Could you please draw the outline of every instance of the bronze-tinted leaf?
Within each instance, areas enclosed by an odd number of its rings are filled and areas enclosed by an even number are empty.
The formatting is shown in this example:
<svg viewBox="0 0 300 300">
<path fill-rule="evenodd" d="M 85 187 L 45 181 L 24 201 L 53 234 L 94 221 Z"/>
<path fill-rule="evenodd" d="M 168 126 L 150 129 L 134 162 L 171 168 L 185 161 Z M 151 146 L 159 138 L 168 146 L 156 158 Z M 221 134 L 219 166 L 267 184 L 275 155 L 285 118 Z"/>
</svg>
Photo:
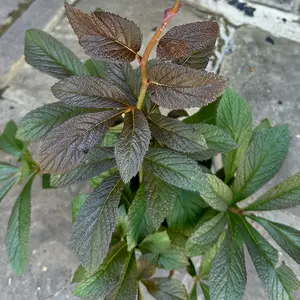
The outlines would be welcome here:
<svg viewBox="0 0 300 300">
<path fill-rule="evenodd" d="M 88 76 L 74 76 L 65 79 L 57 83 L 52 87 L 52 91 L 55 97 L 60 100 L 70 105 L 77 107 L 104 108 L 120 108 L 132 105 L 126 94 L 120 88 L 104 79 Z"/>
<path fill-rule="evenodd" d="M 170 63 L 158 63 L 149 70 L 148 76 L 151 82 L 149 89 L 152 95 L 151 99 L 155 103 L 163 107 L 173 109 L 178 109 L 194 107 L 200 107 L 205 106 L 214 101 L 224 92 L 227 81 L 224 77 L 219 76 L 213 73 L 209 73 L 204 71 L 196 70 Z"/>
<path fill-rule="evenodd" d="M 127 112 L 124 122 L 124 127 L 116 145 L 115 152 L 116 159 L 118 168 L 122 178 L 125 183 L 129 182 L 131 178 L 135 176 L 138 172 L 142 164 L 145 155 L 148 150 L 151 136 L 150 130 L 146 119 L 142 111 L 138 110 L 134 110 L 128 113 Z"/>
<path fill-rule="evenodd" d="M 196 69 L 205 68 L 208 62 L 208 58 L 212 55 L 213 51 L 219 31 L 219 27 L 217 23 L 212 21 L 205 21 L 203 22 L 196 22 L 174 27 L 169 31 L 166 34 L 160 41 L 157 48 L 157 55 L 159 59 L 166 60 L 171 60 L 179 64 L 184 64 Z"/>
<path fill-rule="evenodd" d="M 74 31 L 78 36 L 80 45 L 84 48 L 86 54 L 90 56 L 94 59 L 104 59 L 116 62 L 132 62 L 136 57 L 137 53 L 140 49 L 142 40 L 142 35 L 140 30 L 136 24 L 126 19 L 114 14 L 106 12 L 96 12 L 89 14 L 87 14 L 78 9 L 73 7 L 66 2 L 65 5 L 67 16 Z"/>
<path fill-rule="evenodd" d="M 111 111 L 103 111 L 105 112 L 90 113 L 79 115 L 67 121 L 52 131 L 43 142 L 41 146 L 39 155 L 41 168 L 42 172 L 47 173 L 61 173 L 66 172 L 77 166 L 88 150 L 100 142 L 111 125 L 113 121 L 121 112 Z"/>
</svg>

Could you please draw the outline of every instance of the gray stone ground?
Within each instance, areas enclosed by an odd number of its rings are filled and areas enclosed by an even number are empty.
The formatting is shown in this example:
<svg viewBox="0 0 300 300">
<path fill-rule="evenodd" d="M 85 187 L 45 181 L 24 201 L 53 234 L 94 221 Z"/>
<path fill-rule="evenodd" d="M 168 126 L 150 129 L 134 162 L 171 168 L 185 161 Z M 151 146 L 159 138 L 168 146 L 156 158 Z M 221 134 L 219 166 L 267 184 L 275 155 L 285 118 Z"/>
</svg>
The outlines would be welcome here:
<svg viewBox="0 0 300 300">
<path fill-rule="evenodd" d="M 173 25 L 209 18 L 215 13 L 221 25 L 222 39 L 218 44 L 224 46 L 217 49 L 215 61 L 211 65 L 211 70 L 218 70 L 224 75 L 230 78 L 230 86 L 247 99 L 252 109 L 255 124 L 265 117 L 269 118 L 273 124 L 288 123 L 290 127 L 291 148 L 285 164 L 277 176 L 267 186 L 272 186 L 300 169 L 300 164 L 297 153 L 300 148 L 300 87 L 299 83 L 300 63 L 299 26 L 298 0 L 263 0 L 255 1 L 266 5 L 255 4 L 256 11 L 253 18 L 248 16 L 223 0 L 203 0 L 200 7 L 198 0 L 185 0 L 195 6 L 186 5 L 173 22 Z M 23 277 L 19 278 L 12 272 L 6 257 L 4 243 L 5 232 L 11 208 L 18 193 L 17 189 L 13 190 L 0 205 L 0 298 L 6 300 L 53 299 L 59 300 L 76 299 L 71 293 L 70 279 L 78 263 L 69 248 L 69 235 L 71 224 L 70 200 L 81 187 L 47 191 L 40 189 L 40 183 L 36 183 L 33 189 L 32 202 L 31 257 Z M 44 104 L 55 101 L 49 89 L 57 80 L 34 70 L 19 60 L 22 54 L 24 30 L 31 27 L 45 28 L 62 41 L 81 57 L 86 58 L 61 11 L 62 0 L 36 0 L 4 34 L 0 39 L 0 99 L 0 131 L 8 120 L 13 119 L 18 122 L 26 112 Z M 173 0 L 128 0 L 124 1 L 112 0 L 79 0 L 77 6 L 87 12 L 99 7 L 136 21 L 144 34 L 144 41 L 149 40 L 153 28 L 161 23 L 163 10 L 172 4 Z M 252 265 L 248 259 L 249 277 L 244 300 L 264 300 L 266 297 Z M 267 217 L 300 228 L 300 208 L 280 214 L 268 213 Z M 0 0 L 0 27 L 8 13 L 17 7 L 18 0 Z M 282 253 L 281 258 L 291 265 L 300 277 L 300 268 Z M 0 152 L 0 160 L 8 160 L 6 156 Z M 273 44 L 266 41 L 267 36 L 271 38 Z M 189 277 L 183 279 L 188 286 Z M 288 21 L 282 22 L 282 15 Z M 267 17 L 269 24 L 264 23 Z M 251 27 L 242 24 L 256 25 Z M 299 293 L 295 298 L 300 299 Z M 181 274 L 176 275 L 182 278 Z"/>
</svg>

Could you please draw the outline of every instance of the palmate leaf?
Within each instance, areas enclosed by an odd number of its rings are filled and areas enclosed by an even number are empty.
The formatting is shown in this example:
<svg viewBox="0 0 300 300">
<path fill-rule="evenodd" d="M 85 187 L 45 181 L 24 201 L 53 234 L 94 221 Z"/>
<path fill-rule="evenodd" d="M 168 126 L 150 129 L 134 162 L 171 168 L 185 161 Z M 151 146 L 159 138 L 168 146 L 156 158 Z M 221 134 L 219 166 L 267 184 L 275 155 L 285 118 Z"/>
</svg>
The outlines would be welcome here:
<svg viewBox="0 0 300 300">
<path fill-rule="evenodd" d="M 94 190 L 84 204 L 76 218 L 72 228 L 72 235 L 71 239 L 72 247 L 84 268 L 88 270 L 91 273 L 97 270 L 102 263 L 109 249 L 110 241 L 114 230 L 118 212 L 118 205 L 120 200 L 123 184 L 118 173 L 115 175 L 104 180 L 100 187 Z"/>
<path fill-rule="evenodd" d="M 66 47 L 59 41 L 46 32 L 36 29 L 31 29 L 26 31 L 25 38 L 25 61 L 35 68 L 42 72 L 46 73 L 59 79 L 74 75 L 82 75 L 87 74 L 87 70 L 85 68 L 83 64 L 80 60 L 71 50 Z"/>
<path fill-rule="evenodd" d="M 114 155 L 114 148 L 108 147 L 103 148 L 97 148 L 90 150 L 88 154 L 85 157 L 85 161 L 76 168 L 67 173 L 66 173 L 52 177 L 51 181 L 51 185 L 57 187 L 63 187 L 90 179 L 116 166 Z"/>
<path fill-rule="evenodd" d="M 212 55 L 213 51 L 219 31 L 219 27 L 217 23 L 212 21 L 206 21 L 202 22 L 198 22 L 190 23 L 179 26 L 175 26 L 164 35 L 159 42 L 157 49 L 157 55 L 159 59 L 166 60 L 171 60 L 181 65 L 183 64 L 196 69 L 204 69 L 208 62 L 209 57 Z"/>
<path fill-rule="evenodd" d="M 152 135 L 157 141 L 175 150 L 182 152 L 186 152 L 191 153 L 196 152 L 203 151 L 207 150 L 206 142 L 202 134 L 196 132 L 193 127 L 180 121 L 164 116 L 160 114 L 152 114 L 147 117 L 150 121 L 150 127 Z"/>
<path fill-rule="evenodd" d="M 52 91 L 55 97 L 65 103 L 75 107 L 94 108 L 120 108 L 132 105 L 126 94 L 120 89 L 116 86 L 105 79 L 88 76 L 72 76 L 61 81 L 57 83 L 52 87 Z"/>
<path fill-rule="evenodd" d="M 80 45 L 84 48 L 86 54 L 97 60 L 105 59 L 114 62 L 131 62 L 136 58 L 137 54 L 141 47 L 142 37 L 141 31 L 136 24 L 115 14 L 104 12 L 96 12 L 89 14 L 87 14 L 65 2 L 66 13 L 70 23 L 74 31 L 78 36 Z"/>
<path fill-rule="evenodd" d="M 29 112 L 25 116 L 21 121 L 16 135 L 17 138 L 26 141 L 36 141 L 46 136 L 51 130 L 60 125 L 67 120 L 81 113 L 85 113 L 84 109 L 80 109 L 72 107 L 64 103 L 60 102 L 53 103 L 47 104 Z"/>
<path fill-rule="evenodd" d="M 300 173 L 296 173 L 288 178 L 287 179 L 271 189 L 261 196 L 253 203 L 246 207 L 245 210 L 251 211 L 251 210 L 255 211 L 274 210 L 278 210 L 290 208 L 300 205 Z"/>
<path fill-rule="evenodd" d="M 188 295 L 184 285 L 183 286 L 182 282 L 177 279 L 173 278 L 168 278 L 159 277 L 148 280 L 142 280 L 145 285 L 148 291 L 155 299 L 160 300 L 188 300 Z"/>
<path fill-rule="evenodd" d="M 148 74 L 149 79 L 151 82 L 149 89 L 152 95 L 151 100 L 155 103 L 163 107 L 171 109 L 176 109 L 205 106 L 216 100 L 216 98 L 222 94 L 226 85 L 226 79 L 213 73 L 209 73 L 204 71 L 196 70 L 170 63 L 158 63 L 151 68 Z"/>
<path fill-rule="evenodd" d="M 8 257 L 13 269 L 19 276 L 23 274 L 25 265 L 27 261 L 29 252 L 28 248 L 29 240 L 30 223 L 31 211 L 31 189 L 34 178 L 33 175 L 28 181 L 23 189 L 20 194 L 15 203 L 9 220 L 5 241 L 6 245 L 6 249 Z"/>
<path fill-rule="evenodd" d="M 255 136 L 243 158 L 237 171 L 235 180 L 232 187 L 234 195 L 235 202 L 244 199 L 249 196 L 274 176 L 279 170 L 288 151 L 289 141 L 289 131 L 287 125 L 282 125 L 267 129 L 264 129 L 257 134 Z"/>
<path fill-rule="evenodd" d="M 105 112 L 89 113 L 80 115 L 72 118 L 53 130 L 42 143 L 39 154 L 41 170 L 45 173 L 61 173 L 69 171 L 80 163 L 81 159 L 85 156 L 86 152 L 100 142 L 103 137 L 113 123 L 116 117 L 123 113 L 120 111 L 103 111 Z"/>
<path fill-rule="evenodd" d="M 129 182 L 138 172 L 143 162 L 144 156 L 148 150 L 150 142 L 151 135 L 147 120 L 141 110 L 132 110 L 126 114 L 124 122 L 124 126 L 122 131 L 118 139 L 115 149 L 115 155 L 118 168 L 120 172 L 122 178 L 125 183 Z"/>
</svg>

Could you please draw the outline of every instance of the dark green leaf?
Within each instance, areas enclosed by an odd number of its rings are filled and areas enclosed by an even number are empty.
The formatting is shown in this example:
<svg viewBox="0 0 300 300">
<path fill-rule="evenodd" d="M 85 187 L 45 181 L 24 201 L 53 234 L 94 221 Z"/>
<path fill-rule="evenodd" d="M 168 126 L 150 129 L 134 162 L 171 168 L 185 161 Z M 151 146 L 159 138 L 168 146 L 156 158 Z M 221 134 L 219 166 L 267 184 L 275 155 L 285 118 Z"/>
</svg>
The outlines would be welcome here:
<svg viewBox="0 0 300 300">
<path fill-rule="evenodd" d="M 90 196 L 86 194 L 80 194 L 73 198 L 72 201 L 72 222 L 75 222 L 76 218 L 79 213 L 81 208 L 88 198 Z"/>
<path fill-rule="evenodd" d="M 149 147 L 151 135 L 147 120 L 141 110 L 133 110 L 126 114 L 123 130 L 120 135 L 117 143 L 115 149 L 115 155 L 118 168 L 120 172 L 122 178 L 125 183 L 129 182 L 138 172 L 142 165 L 144 157 Z"/>
<path fill-rule="evenodd" d="M 146 155 L 144 164 L 145 170 L 160 178 L 164 181 L 170 184 L 178 187 L 183 189 L 200 192 L 204 192 L 208 189 L 208 185 L 206 177 L 197 163 L 184 155 L 177 152 L 166 149 L 150 149 Z"/>
<path fill-rule="evenodd" d="M 50 103 L 31 111 L 22 119 L 18 130 L 16 135 L 19 139 L 27 141 L 35 141 L 40 139 L 44 137 L 52 130 L 56 127 L 60 125 L 67 120 L 85 111 L 77 109 L 65 104 L 61 102 L 57 102 L 55 103 Z"/>
<path fill-rule="evenodd" d="M 169 237 L 166 231 L 162 231 L 164 232 L 159 232 L 153 233 L 153 234 L 146 237 L 138 246 L 142 253 L 150 253 L 148 252 L 155 253 L 160 253 L 165 251 L 171 244 L 170 238 Z"/>
<path fill-rule="evenodd" d="M 112 108 L 120 108 L 130 106 L 130 101 L 125 93 L 119 88 L 105 79 L 88 76 L 71 76 L 73 77 L 66 78 L 55 84 L 52 88 L 52 92 L 55 97 L 60 100 L 67 104 L 75 107 L 92 108 L 101 108 L 105 109 Z"/>
<path fill-rule="evenodd" d="M 209 73 L 204 71 L 196 70 L 170 63 L 158 63 L 151 68 L 148 74 L 148 76 L 151 82 L 149 89 L 152 95 L 151 100 L 155 103 L 163 107 L 171 109 L 178 109 L 194 107 L 200 107 L 205 106 L 214 101 L 223 93 L 226 85 L 226 79 L 213 73 Z"/>
<path fill-rule="evenodd" d="M 74 31 L 78 36 L 80 45 L 84 48 L 86 54 L 97 60 L 105 59 L 114 62 L 131 62 L 136 58 L 137 54 L 141 47 L 142 39 L 142 35 L 140 30 L 136 24 L 126 19 L 114 14 L 105 12 L 96 12 L 89 14 L 87 14 L 65 2 L 66 13 L 70 23 Z"/>
<path fill-rule="evenodd" d="M 186 290 L 182 282 L 177 279 L 173 278 L 165 278 L 161 277 L 161 278 L 157 277 L 159 278 L 154 278 L 150 280 L 144 280 L 143 282 L 145 285 L 148 291 L 155 299 L 160 300 L 188 300 L 188 295 Z"/>
<path fill-rule="evenodd" d="M 197 283 L 197 282 L 193 284 L 195 285 L 193 285 L 189 295 L 189 298 L 187 299 L 192 300 L 196 300 L 198 299 L 197 294 Z"/>
<path fill-rule="evenodd" d="M 109 147 L 104 147 L 102 148 L 97 148 L 90 150 L 88 154 L 85 157 L 85 161 L 76 168 L 67 173 L 59 175 L 52 177 L 51 184 L 56 187 L 63 187 L 90 179 L 116 166 L 116 163 L 114 157 L 114 149 Z"/>
<path fill-rule="evenodd" d="M 1 181 L 5 180 L 13 176 L 20 171 L 17 167 L 10 164 L 4 162 L 0 162 L 0 181 Z"/>
<path fill-rule="evenodd" d="M 244 199 L 252 194 L 275 175 L 279 170 L 288 151 L 289 141 L 289 131 L 287 125 L 281 125 L 268 129 L 264 129 L 255 136 L 243 158 L 236 173 L 236 178 L 233 184 L 233 190 L 235 202 Z"/>
<path fill-rule="evenodd" d="M 80 60 L 71 50 L 66 47 L 60 42 L 49 34 L 40 30 L 36 29 L 31 29 L 26 31 L 25 40 L 25 60 L 32 66 L 42 72 L 46 73 L 59 79 L 69 76 L 74 75 L 80 75 L 87 74 L 83 64 Z"/>
<path fill-rule="evenodd" d="M 115 228 L 115 224 L 118 213 L 118 206 L 123 185 L 118 174 L 105 180 L 100 187 L 94 190 L 85 203 L 77 216 L 72 228 L 72 238 L 71 236 L 72 247 L 83 266 L 91 273 L 97 270 L 102 263 L 109 249 L 110 241 Z"/>
<path fill-rule="evenodd" d="M 45 189 L 50 189 L 54 188 L 51 184 L 51 175 L 49 174 L 42 174 L 42 188 Z"/>
<path fill-rule="evenodd" d="M 119 206 L 115 229 L 111 242 L 113 244 L 115 244 L 120 241 L 124 240 L 125 237 L 127 232 L 128 224 L 128 217 L 126 213 L 126 210 L 124 205 L 120 205 L 122 206 Z"/>
<path fill-rule="evenodd" d="M 4 198 L 14 185 L 17 182 L 18 178 L 16 177 L 3 184 L 0 188 L 0 203 Z"/>
<path fill-rule="evenodd" d="M 88 150 L 94 147 L 98 143 L 100 143 L 103 137 L 118 115 L 119 116 L 122 112 L 110 111 L 105 111 L 101 112 L 84 114 L 72 118 L 53 130 L 42 143 L 39 154 L 41 170 L 45 173 L 61 173 L 69 171 L 78 165 Z"/>
<path fill-rule="evenodd" d="M 145 191 L 147 206 L 147 212 L 150 219 L 155 229 L 158 229 L 161 224 L 166 217 L 172 209 L 175 199 L 175 188 L 163 181 L 159 178 L 150 173 L 145 172 L 144 177 Z"/>
<path fill-rule="evenodd" d="M 201 223 L 199 227 L 198 226 L 196 230 L 189 238 L 186 245 L 186 248 L 190 256 L 195 256 L 203 254 L 208 250 L 209 250 L 212 245 L 216 243 L 220 235 L 224 230 L 227 223 L 227 218 L 225 213 L 220 213 L 208 220 Z"/>
<path fill-rule="evenodd" d="M 106 76 L 106 70 L 107 66 L 105 62 L 100 60 L 96 60 L 88 59 L 84 64 L 86 69 L 88 70 L 89 75 L 96 77 L 103 78 L 107 77 Z"/>
<path fill-rule="evenodd" d="M 279 184 L 271 189 L 261 196 L 253 203 L 246 207 L 245 210 L 251 210 L 255 211 L 256 210 L 260 211 L 267 210 L 278 210 L 290 208 L 300 205 L 300 172 L 291 176 L 284 181 Z"/>
<path fill-rule="evenodd" d="M 29 249 L 28 250 L 29 238 L 30 225 L 31 209 L 31 189 L 34 178 L 33 175 L 28 181 L 23 189 L 20 194 L 15 203 L 9 220 L 5 241 L 8 258 L 13 269 L 18 275 L 22 275 L 23 271 L 28 259 Z"/>
<path fill-rule="evenodd" d="M 157 141 L 175 150 L 182 152 L 186 152 L 190 153 L 204 151 L 208 149 L 206 142 L 202 134 L 195 131 L 193 127 L 178 120 L 167 117 L 160 114 L 152 114 L 148 116 L 150 123 L 150 127 L 152 135 Z"/>
<path fill-rule="evenodd" d="M 179 110 L 173 110 L 168 113 L 168 117 L 176 119 L 184 117 L 188 117 L 189 115 L 186 111 L 182 109 L 177 109 Z"/>
<path fill-rule="evenodd" d="M 280 279 L 283 284 L 288 291 L 290 293 L 291 293 L 300 289 L 300 282 L 297 277 L 291 269 L 287 266 L 283 264 L 280 267 L 276 268 L 276 272 Z"/>
<path fill-rule="evenodd" d="M 209 290 L 209 286 L 205 284 L 202 282 L 200 282 L 200 286 L 203 294 L 204 295 L 204 299 L 206 300 L 210 300 Z"/>
<path fill-rule="evenodd" d="M 229 134 L 236 142 L 239 146 L 239 148 L 227 154 L 227 153 L 223 155 L 223 162 L 227 182 L 231 179 L 243 156 L 247 148 L 251 138 L 252 132 L 252 118 L 250 110 L 247 102 L 236 94 L 230 89 L 226 89 L 226 90 L 219 104 L 217 114 L 217 126 L 219 127 Z"/>
<path fill-rule="evenodd" d="M 78 283 L 82 282 L 85 278 L 87 273 L 85 269 L 84 269 L 82 265 L 79 265 L 79 266 L 75 272 L 73 276 L 72 282 L 71 282 L 72 284 L 77 283 Z"/>
</svg>

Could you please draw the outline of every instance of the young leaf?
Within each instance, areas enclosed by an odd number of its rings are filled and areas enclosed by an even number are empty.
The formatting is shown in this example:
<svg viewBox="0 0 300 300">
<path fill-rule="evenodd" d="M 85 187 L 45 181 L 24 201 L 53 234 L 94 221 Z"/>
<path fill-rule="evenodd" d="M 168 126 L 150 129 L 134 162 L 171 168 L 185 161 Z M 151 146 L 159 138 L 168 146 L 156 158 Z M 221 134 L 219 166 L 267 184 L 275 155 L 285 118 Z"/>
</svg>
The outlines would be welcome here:
<svg viewBox="0 0 300 300">
<path fill-rule="evenodd" d="M 158 63 L 151 68 L 148 74 L 148 76 L 151 82 L 149 89 L 152 95 L 151 100 L 155 103 L 163 107 L 171 109 L 176 109 L 205 106 L 216 100 L 216 98 L 222 94 L 226 85 L 226 79 L 215 74 L 196 70 L 170 63 Z"/>
<path fill-rule="evenodd" d="M 105 78 L 106 76 L 106 70 L 107 66 L 105 62 L 100 60 L 96 60 L 88 59 L 89 60 L 85 61 L 84 65 L 88 72 L 90 76 L 98 77 L 101 78 Z"/>
<path fill-rule="evenodd" d="M 209 275 L 209 279 L 210 287 L 209 291 L 211 300 L 228 299 L 242 300 L 245 291 L 247 274 L 246 276 L 246 270 L 244 252 L 242 243 L 239 243 L 234 235 L 234 233 L 228 230 L 224 241 L 222 245 L 220 250 L 216 256 L 213 262 Z"/>
<path fill-rule="evenodd" d="M 43 173 L 61 173 L 66 172 L 77 166 L 88 150 L 92 148 L 98 143 L 100 143 L 103 137 L 113 123 L 116 117 L 118 117 L 123 111 L 105 111 L 101 112 L 83 114 L 75 117 L 65 122 L 61 125 L 53 130 L 42 143 L 39 154 L 41 169 Z"/>
<path fill-rule="evenodd" d="M 72 227 L 72 235 L 71 239 L 72 247 L 84 268 L 88 270 L 91 273 L 97 270 L 102 263 L 109 249 L 110 242 L 115 226 L 116 219 L 118 214 L 118 206 L 120 199 L 123 186 L 122 182 L 118 174 L 106 179 L 99 188 L 95 189 L 91 194 L 81 209 Z"/>
<path fill-rule="evenodd" d="M 164 232 L 159 232 L 153 233 L 153 234 L 146 237 L 138 246 L 142 253 L 160 253 L 165 251 L 171 244 L 170 238 L 166 232 L 167 231 L 162 231 Z"/>
<path fill-rule="evenodd" d="M 136 24 L 115 14 L 104 12 L 96 12 L 89 14 L 87 14 L 65 2 L 66 13 L 71 26 L 78 37 L 80 45 L 84 48 L 86 54 L 97 60 L 105 59 L 114 62 L 131 62 L 136 58 L 137 54 L 141 47 L 142 39 L 142 35 L 140 30 Z"/>
<path fill-rule="evenodd" d="M 35 68 L 42 72 L 46 73 L 59 79 L 74 75 L 82 75 L 86 74 L 86 70 L 83 64 L 80 60 L 71 50 L 66 47 L 59 41 L 46 32 L 36 29 L 31 29 L 26 31 L 25 38 L 25 58 L 26 62 Z"/>
<path fill-rule="evenodd" d="M 200 255 L 206 252 L 218 239 L 220 235 L 224 230 L 227 223 L 227 218 L 225 213 L 220 213 L 215 216 L 207 221 L 203 222 L 189 238 L 186 245 L 186 248 L 190 256 L 195 256 Z"/>
<path fill-rule="evenodd" d="M 8 257 L 13 269 L 18 275 L 22 275 L 23 271 L 28 259 L 28 254 L 29 234 L 30 228 L 31 206 L 31 189 L 34 178 L 33 175 L 28 181 L 23 189 L 20 194 L 15 203 L 9 220 L 5 241 L 6 245 L 6 249 Z"/>
<path fill-rule="evenodd" d="M 249 196 L 274 176 L 279 170 L 288 151 L 289 141 L 289 133 L 287 125 L 281 125 L 272 128 L 263 130 L 257 134 L 251 143 L 236 173 L 236 178 L 233 184 L 233 190 L 235 202 L 244 199 Z"/>
<path fill-rule="evenodd" d="M 78 214 L 79 214 L 81 208 L 84 204 L 88 198 L 90 196 L 86 194 L 79 194 L 74 198 L 72 200 L 72 222 L 74 223 L 76 219 Z"/>
<path fill-rule="evenodd" d="M 127 95 L 120 89 L 105 79 L 88 76 L 72 76 L 61 81 L 57 83 L 52 87 L 52 91 L 55 97 L 60 100 L 67 104 L 75 107 L 92 108 L 102 108 L 106 109 L 111 108 L 120 108 L 130 106 L 130 100 L 127 99 Z"/>
<path fill-rule="evenodd" d="M 160 178 L 164 181 L 170 184 L 180 188 L 201 193 L 206 191 L 208 187 L 206 177 L 197 163 L 191 159 L 177 152 L 171 150 L 165 149 L 150 149 L 146 155 L 144 163 L 145 170 Z"/>
<path fill-rule="evenodd" d="M 188 300 L 188 295 L 184 285 L 183 286 L 182 282 L 177 279 L 173 278 L 169 278 L 157 277 L 159 278 L 155 278 L 148 280 L 142 280 L 145 285 L 148 291 L 155 299 L 160 300 Z"/>
<path fill-rule="evenodd" d="M 52 177 L 51 184 L 56 187 L 63 187 L 68 186 L 72 184 L 88 180 L 116 166 L 114 155 L 114 148 L 104 147 L 106 148 L 96 148 L 91 150 L 85 157 L 85 161 L 76 168 L 67 173 L 66 173 Z"/>
<path fill-rule="evenodd" d="M 50 103 L 31 111 L 25 115 L 20 124 L 16 136 L 17 138 L 22 140 L 31 142 L 36 141 L 46 136 L 49 132 L 63 123 L 67 120 L 85 111 L 70 106 L 61 102 L 56 102 L 54 103 Z"/>
<path fill-rule="evenodd" d="M 246 207 L 245 210 L 261 211 L 268 210 L 278 210 L 290 208 L 300 205 L 300 172 L 291 176 L 284 181 L 279 184 L 271 189 L 261 196 L 253 203 Z"/>
<path fill-rule="evenodd" d="M 75 272 L 73 276 L 73 278 L 71 284 L 78 283 L 82 282 L 85 278 L 87 273 L 85 269 L 84 269 L 82 265 L 79 265 L 79 266 Z"/>
<path fill-rule="evenodd" d="M 203 212 L 207 205 L 200 197 L 199 193 L 189 191 L 181 189 L 175 189 L 174 194 L 176 198 L 173 208 L 168 215 L 167 218 L 168 227 L 177 232 L 179 232 L 187 236 L 190 235 L 200 218 L 203 214 Z"/>
<path fill-rule="evenodd" d="M 10 178 L 20 171 L 17 167 L 10 164 L 4 162 L 0 162 L 0 181 L 6 180 L 6 179 Z"/>
<path fill-rule="evenodd" d="M 145 189 L 143 183 L 139 189 L 129 209 L 128 216 L 128 223 L 127 240 L 129 252 L 140 242 L 142 238 L 149 234 L 153 231 L 153 226 L 147 212 L 147 203 L 145 197 Z"/>
<path fill-rule="evenodd" d="M 6 126 L 3 132 L 0 136 L 0 149 L 9 154 L 16 157 L 20 157 L 21 154 L 24 148 L 22 141 L 18 140 L 16 137 L 17 130 L 18 128 L 14 121 L 9 121 L 6 125 Z"/>
<path fill-rule="evenodd" d="M 183 64 L 195 69 L 204 69 L 208 62 L 210 56 L 212 55 L 219 31 L 219 27 L 217 23 L 212 21 L 206 21 L 202 22 L 196 22 L 174 27 L 163 36 L 160 40 L 157 47 L 157 55 L 159 59 L 166 60 L 173 59 L 174 62 L 181 65 Z"/>
<path fill-rule="evenodd" d="M 118 168 L 120 172 L 122 178 L 125 183 L 129 182 L 138 172 L 141 167 L 145 155 L 148 150 L 150 142 L 151 135 L 147 120 L 141 110 L 131 110 L 125 117 L 123 130 L 120 135 L 117 143 L 115 149 L 115 155 Z"/>
<path fill-rule="evenodd" d="M 229 134 L 236 142 L 240 147 L 236 150 L 235 150 L 230 153 L 223 155 L 223 163 L 226 176 L 226 180 L 229 181 L 233 175 L 241 160 L 247 148 L 251 138 L 252 132 L 252 117 L 247 102 L 236 94 L 230 89 L 226 89 L 226 90 L 219 104 L 217 114 L 217 126 L 219 127 Z"/>
<path fill-rule="evenodd" d="M 203 135 L 195 131 L 192 126 L 189 125 L 175 119 L 158 114 L 152 114 L 147 117 L 150 121 L 150 127 L 152 135 L 157 141 L 175 150 L 182 152 L 186 152 L 191 153 L 196 152 L 203 151 L 207 150 L 207 146 Z"/>
<path fill-rule="evenodd" d="M 300 231 L 285 225 L 267 220 L 253 215 L 252 218 L 261 225 L 265 228 L 265 229 L 281 248 L 287 253 L 300 265 Z"/>
<path fill-rule="evenodd" d="M 150 173 L 145 172 L 144 177 L 145 193 L 147 205 L 147 212 L 150 219 L 155 229 L 158 229 L 163 221 L 172 209 L 175 201 L 175 188 L 163 181 L 159 178 Z"/>
<path fill-rule="evenodd" d="M 191 157 L 199 161 L 206 160 L 212 157 L 217 155 L 219 153 L 229 152 L 238 147 L 234 139 L 227 133 L 221 129 L 216 126 L 208 124 L 200 123 L 202 124 L 194 124 L 192 125 L 196 133 L 203 136 L 207 144 L 208 148 L 207 150 L 203 150 L 193 154 L 189 155 Z"/>
<path fill-rule="evenodd" d="M 4 198 L 14 185 L 17 182 L 18 178 L 16 177 L 14 178 L 13 178 L 4 184 L 0 187 L 0 203 Z"/>
</svg>

